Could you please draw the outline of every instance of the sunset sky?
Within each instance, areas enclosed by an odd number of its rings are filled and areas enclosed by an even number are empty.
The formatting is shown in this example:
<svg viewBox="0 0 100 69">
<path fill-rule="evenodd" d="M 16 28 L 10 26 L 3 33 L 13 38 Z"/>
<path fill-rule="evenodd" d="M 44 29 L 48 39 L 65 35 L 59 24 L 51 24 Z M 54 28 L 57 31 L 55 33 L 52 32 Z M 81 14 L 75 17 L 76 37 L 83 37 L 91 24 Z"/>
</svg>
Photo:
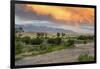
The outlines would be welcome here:
<svg viewBox="0 0 100 69">
<path fill-rule="evenodd" d="M 16 4 L 15 7 L 15 23 L 18 24 L 31 24 L 35 26 L 51 27 L 52 28 L 60 28 L 66 30 L 71 30 L 75 32 L 82 33 L 93 33 L 94 31 L 94 10 L 93 8 L 89 8 L 75 7 L 71 7 L 65 6 L 67 7 L 62 6 L 64 7 L 58 6 L 52 6 L 42 5 L 38 5 L 30 4 L 32 5 L 26 4 Z"/>
</svg>

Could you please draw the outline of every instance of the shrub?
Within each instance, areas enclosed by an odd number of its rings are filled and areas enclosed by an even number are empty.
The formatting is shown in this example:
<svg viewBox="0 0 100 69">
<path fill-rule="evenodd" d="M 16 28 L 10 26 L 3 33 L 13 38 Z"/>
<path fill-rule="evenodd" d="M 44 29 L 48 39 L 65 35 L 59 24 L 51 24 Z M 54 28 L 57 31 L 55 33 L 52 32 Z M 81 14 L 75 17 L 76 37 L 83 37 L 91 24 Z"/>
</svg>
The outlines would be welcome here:
<svg viewBox="0 0 100 69">
<path fill-rule="evenodd" d="M 74 46 L 74 40 L 70 39 L 67 41 L 67 46 Z"/>
<path fill-rule="evenodd" d="M 89 61 L 93 61 L 94 59 L 95 58 L 87 53 L 83 53 L 85 54 L 80 54 L 78 58 L 79 63 L 80 62 Z"/>
<path fill-rule="evenodd" d="M 81 35 L 76 39 L 80 40 L 84 40 L 87 39 L 86 36 Z"/>
<path fill-rule="evenodd" d="M 27 45 L 26 44 L 23 48 L 23 53 L 34 51 L 34 50 L 33 46 Z"/>
<path fill-rule="evenodd" d="M 20 42 L 15 42 L 15 54 L 19 54 L 23 52 L 22 50 L 23 48 L 23 44 Z"/>
<path fill-rule="evenodd" d="M 43 40 L 39 38 L 36 38 L 31 40 L 31 44 L 36 45 L 38 45 L 42 44 Z"/>
<path fill-rule="evenodd" d="M 61 38 L 50 38 L 46 41 L 50 44 L 60 44 L 61 42 Z"/>
<path fill-rule="evenodd" d="M 21 41 L 21 37 L 16 35 L 15 36 L 15 41 Z"/>
<path fill-rule="evenodd" d="M 47 48 L 47 46 L 43 44 L 40 45 L 40 50 L 46 50 Z"/>
<path fill-rule="evenodd" d="M 90 35 L 84 36 L 85 35 L 80 35 L 80 37 L 79 35 L 77 39 L 80 40 L 93 40 L 94 38 L 95 37 Z"/>
<path fill-rule="evenodd" d="M 31 40 L 32 39 L 28 36 L 26 36 L 21 39 L 22 41 L 23 42 L 27 44 L 30 44 Z"/>
<path fill-rule="evenodd" d="M 87 40 L 84 40 L 83 43 L 86 44 L 87 44 Z"/>
</svg>

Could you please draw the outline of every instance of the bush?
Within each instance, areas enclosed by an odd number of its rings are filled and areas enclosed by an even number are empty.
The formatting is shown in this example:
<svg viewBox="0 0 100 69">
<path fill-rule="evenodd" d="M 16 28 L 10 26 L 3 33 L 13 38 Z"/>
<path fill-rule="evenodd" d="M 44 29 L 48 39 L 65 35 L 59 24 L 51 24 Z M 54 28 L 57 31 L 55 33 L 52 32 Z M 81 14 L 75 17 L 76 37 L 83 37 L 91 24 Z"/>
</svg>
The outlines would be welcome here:
<svg viewBox="0 0 100 69">
<path fill-rule="evenodd" d="M 21 41 L 21 37 L 16 35 L 15 36 L 15 41 Z"/>
<path fill-rule="evenodd" d="M 36 39 L 32 39 L 31 42 L 32 45 L 38 45 L 42 44 L 43 40 L 39 38 L 34 38 Z"/>
<path fill-rule="evenodd" d="M 84 40 L 83 43 L 86 44 L 87 44 L 87 40 Z"/>
<path fill-rule="evenodd" d="M 24 46 L 23 50 L 24 54 L 25 52 L 29 52 L 34 51 L 34 50 L 33 46 Z"/>
<path fill-rule="evenodd" d="M 15 42 L 15 54 L 19 54 L 23 52 L 22 48 L 23 50 L 23 44 L 20 42 Z"/>
<path fill-rule="evenodd" d="M 40 50 L 47 50 L 47 46 L 43 44 L 40 45 Z"/>
<path fill-rule="evenodd" d="M 89 35 L 87 36 L 81 35 L 76 39 L 81 40 L 93 40 L 94 38 L 94 36 Z"/>
<path fill-rule="evenodd" d="M 87 39 L 86 36 L 81 35 L 76 39 L 80 40 L 84 40 Z"/>
<path fill-rule="evenodd" d="M 67 41 L 67 46 L 74 46 L 74 40 L 70 39 Z"/>
<path fill-rule="evenodd" d="M 21 39 L 22 41 L 23 42 L 27 44 L 30 44 L 31 40 L 32 39 L 28 36 L 26 36 Z"/>
<path fill-rule="evenodd" d="M 57 45 L 61 43 L 61 38 L 49 38 L 47 42 L 50 44 L 57 44 Z"/>
<path fill-rule="evenodd" d="M 79 63 L 80 62 L 89 61 L 93 61 L 94 59 L 95 58 L 87 53 L 84 54 L 80 54 L 78 58 Z"/>
</svg>

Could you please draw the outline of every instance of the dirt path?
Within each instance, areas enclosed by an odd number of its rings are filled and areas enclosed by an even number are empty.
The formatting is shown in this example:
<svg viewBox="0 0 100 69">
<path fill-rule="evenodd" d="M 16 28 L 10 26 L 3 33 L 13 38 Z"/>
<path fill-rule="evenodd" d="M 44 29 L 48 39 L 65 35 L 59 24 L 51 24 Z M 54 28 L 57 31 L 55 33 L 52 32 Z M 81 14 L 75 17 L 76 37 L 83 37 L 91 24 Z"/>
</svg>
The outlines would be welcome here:
<svg viewBox="0 0 100 69">
<path fill-rule="evenodd" d="M 83 44 L 84 45 L 80 44 L 81 45 L 78 44 L 76 48 L 70 49 L 65 49 L 58 51 L 53 52 L 41 55 L 39 55 L 32 57 L 27 57 L 22 59 L 15 62 L 15 65 L 28 65 L 41 64 L 55 63 L 59 63 L 63 62 L 64 63 L 69 62 L 73 62 L 77 61 L 77 56 L 78 58 L 79 54 L 86 52 L 89 52 L 89 54 L 94 55 L 94 44 L 92 43 L 88 44 L 85 45 Z"/>
</svg>

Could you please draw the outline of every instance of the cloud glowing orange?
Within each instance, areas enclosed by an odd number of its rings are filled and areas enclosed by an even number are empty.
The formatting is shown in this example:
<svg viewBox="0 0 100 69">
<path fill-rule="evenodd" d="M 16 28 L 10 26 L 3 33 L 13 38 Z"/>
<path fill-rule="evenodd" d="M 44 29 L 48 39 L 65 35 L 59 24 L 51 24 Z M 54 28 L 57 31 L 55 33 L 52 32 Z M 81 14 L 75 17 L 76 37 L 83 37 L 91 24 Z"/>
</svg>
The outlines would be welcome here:
<svg viewBox="0 0 100 69">
<path fill-rule="evenodd" d="M 64 7 L 54 6 L 40 5 L 28 5 L 27 3 L 26 8 L 27 10 L 35 13 L 39 15 L 45 15 L 50 17 L 54 20 L 63 21 L 65 21 L 66 25 L 68 23 L 78 25 L 82 23 L 93 24 L 94 24 L 94 9 L 90 8 L 86 8 L 74 7 Z"/>
</svg>

